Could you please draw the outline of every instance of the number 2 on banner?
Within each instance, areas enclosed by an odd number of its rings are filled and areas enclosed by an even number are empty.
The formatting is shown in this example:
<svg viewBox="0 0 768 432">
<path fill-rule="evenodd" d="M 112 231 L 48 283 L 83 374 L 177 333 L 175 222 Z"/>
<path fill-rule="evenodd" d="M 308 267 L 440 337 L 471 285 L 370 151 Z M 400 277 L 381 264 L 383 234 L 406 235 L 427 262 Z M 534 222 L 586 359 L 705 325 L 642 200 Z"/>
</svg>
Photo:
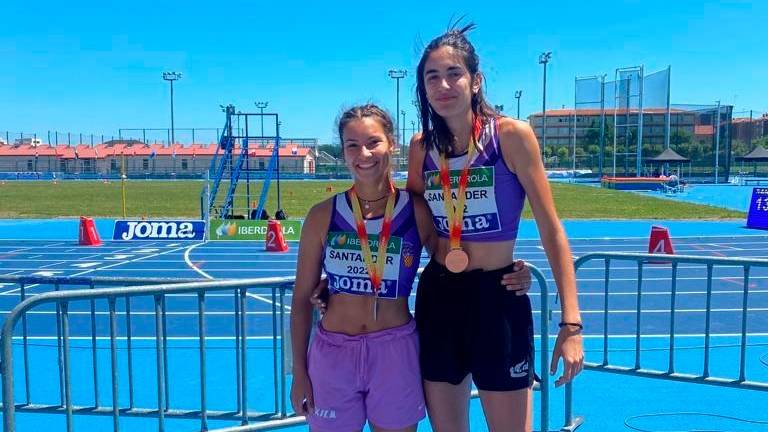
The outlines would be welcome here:
<svg viewBox="0 0 768 432">
<path fill-rule="evenodd" d="M 274 231 L 268 231 L 267 234 L 267 247 L 275 247 L 276 235 Z"/>
<path fill-rule="evenodd" d="M 652 252 L 652 253 L 656 254 L 660 253 L 662 254 L 666 253 L 665 250 L 665 240 L 660 240 L 657 244 L 655 248 Z"/>
</svg>

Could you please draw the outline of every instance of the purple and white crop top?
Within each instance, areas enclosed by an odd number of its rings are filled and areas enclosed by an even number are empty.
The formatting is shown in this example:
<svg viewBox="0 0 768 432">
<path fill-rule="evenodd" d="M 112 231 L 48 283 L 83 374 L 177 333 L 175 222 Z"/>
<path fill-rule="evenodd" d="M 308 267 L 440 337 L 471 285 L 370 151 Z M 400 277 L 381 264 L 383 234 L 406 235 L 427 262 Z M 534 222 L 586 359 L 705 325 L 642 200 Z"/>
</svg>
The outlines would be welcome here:
<svg viewBox="0 0 768 432">
<path fill-rule="evenodd" d="M 462 240 L 473 241 L 503 241 L 516 239 L 521 215 L 525 199 L 525 192 L 516 174 L 509 170 L 502 156 L 496 118 L 492 118 L 482 129 L 479 141 L 479 149 L 470 165 L 462 234 Z M 425 185 L 425 198 L 433 214 L 433 222 L 440 237 L 448 238 L 448 227 L 440 178 L 440 157 L 437 148 L 431 148 L 426 154 L 422 169 Z M 458 190 L 458 180 L 467 158 L 466 154 L 448 158 L 454 201 Z"/>
<path fill-rule="evenodd" d="M 325 244 L 323 268 L 328 278 L 330 294 L 343 293 L 357 295 L 372 295 L 373 291 L 361 250 L 354 215 L 347 192 L 336 195 L 333 200 L 333 209 Z M 380 297 L 392 299 L 399 297 L 409 297 L 420 262 L 422 246 L 415 219 L 413 202 L 408 192 L 396 189 L 396 202 L 393 210 L 391 234 L 388 246 Z M 383 217 L 364 220 L 374 261 L 378 260 L 378 235 L 383 221 Z"/>
</svg>

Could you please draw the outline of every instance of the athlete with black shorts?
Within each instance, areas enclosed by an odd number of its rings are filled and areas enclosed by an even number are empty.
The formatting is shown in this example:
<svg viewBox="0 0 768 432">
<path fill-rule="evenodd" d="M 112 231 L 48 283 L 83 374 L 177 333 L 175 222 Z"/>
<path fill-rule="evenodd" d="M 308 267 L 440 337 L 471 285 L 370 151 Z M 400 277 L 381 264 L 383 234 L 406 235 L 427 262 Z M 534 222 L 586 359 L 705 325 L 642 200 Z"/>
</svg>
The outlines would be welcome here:
<svg viewBox="0 0 768 432">
<path fill-rule="evenodd" d="M 469 25 L 459 30 L 451 30 L 435 39 L 426 47 L 417 69 L 417 94 L 423 131 L 411 140 L 407 189 L 424 196 L 433 214 L 433 222 L 439 236 L 437 247 L 419 281 L 415 314 L 420 342 L 420 363 L 431 424 L 435 431 L 466 431 L 469 427 L 468 404 L 471 380 L 478 387 L 488 427 L 491 431 L 531 430 L 531 416 L 534 349 L 532 311 L 528 296 L 517 296 L 499 283 L 503 275 L 510 272 L 519 222 L 526 195 L 530 203 L 561 299 L 562 320 L 549 373 L 555 374 L 559 358 L 563 359 L 563 374 L 555 383 L 561 386 L 579 373 L 583 365 L 582 328 L 571 252 L 564 232 L 556 213 L 535 135 L 527 123 L 500 116 L 484 99 L 478 56 L 465 34 L 475 26 Z"/>
</svg>

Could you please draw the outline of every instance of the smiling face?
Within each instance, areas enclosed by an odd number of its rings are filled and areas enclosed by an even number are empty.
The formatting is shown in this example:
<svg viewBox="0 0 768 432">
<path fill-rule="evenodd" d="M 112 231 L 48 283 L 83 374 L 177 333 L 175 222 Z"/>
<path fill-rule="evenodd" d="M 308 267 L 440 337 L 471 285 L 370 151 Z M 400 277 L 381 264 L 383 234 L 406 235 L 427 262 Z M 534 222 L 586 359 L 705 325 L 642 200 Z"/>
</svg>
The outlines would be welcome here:
<svg viewBox="0 0 768 432">
<path fill-rule="evenodd" d="M 437 114 L 445 118 L 460 116 L 465 116 L 472 106 L 472 96 L 480 90 L 481 82 L 481 77 L 478 73 L 473 77 L 467 68 L 460 53 L 449 46 L 443 46 L 431 52 L 424 65 L 424 84 L 427 100 Z"/>
<path fill-rule="evenodd" d="M 379 120 L 373 117 L 366 116 L 349 121 L 342 129 L 342 143 L 345 163 L 357 181 L 369 182 L 373 185 L 377 185 L 381 182 L 387 182 L 390 169 L 390 162 L 393 149 L 392 143 L 385 132 L 384 128 Z"/>
</svg>

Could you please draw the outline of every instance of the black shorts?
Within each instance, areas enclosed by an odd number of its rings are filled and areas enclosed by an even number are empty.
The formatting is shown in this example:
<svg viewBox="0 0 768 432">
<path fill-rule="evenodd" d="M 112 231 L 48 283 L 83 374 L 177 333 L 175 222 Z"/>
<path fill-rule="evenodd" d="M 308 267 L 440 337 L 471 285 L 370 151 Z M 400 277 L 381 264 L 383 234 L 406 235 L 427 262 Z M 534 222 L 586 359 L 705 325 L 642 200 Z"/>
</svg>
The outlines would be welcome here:
<svg viewBox="0 0 768 432">
<path fill-rule="evenodd" d="M 532 310 L 528 295 L 518 296 L 500 284 L 503 274 L 512 272 L 512 265 L 505 268 L 489 271 L 477 270 L 454 274 L 432 259 L 423 272 L 418 283 L 415 313 L 420 343 L 420 364 L 423 379 L 457 385 L 471 372 L 476 388 L 488 391 L 512 391 L 531 387 L 534 380 L 534 344 Z"/>
</svg>

